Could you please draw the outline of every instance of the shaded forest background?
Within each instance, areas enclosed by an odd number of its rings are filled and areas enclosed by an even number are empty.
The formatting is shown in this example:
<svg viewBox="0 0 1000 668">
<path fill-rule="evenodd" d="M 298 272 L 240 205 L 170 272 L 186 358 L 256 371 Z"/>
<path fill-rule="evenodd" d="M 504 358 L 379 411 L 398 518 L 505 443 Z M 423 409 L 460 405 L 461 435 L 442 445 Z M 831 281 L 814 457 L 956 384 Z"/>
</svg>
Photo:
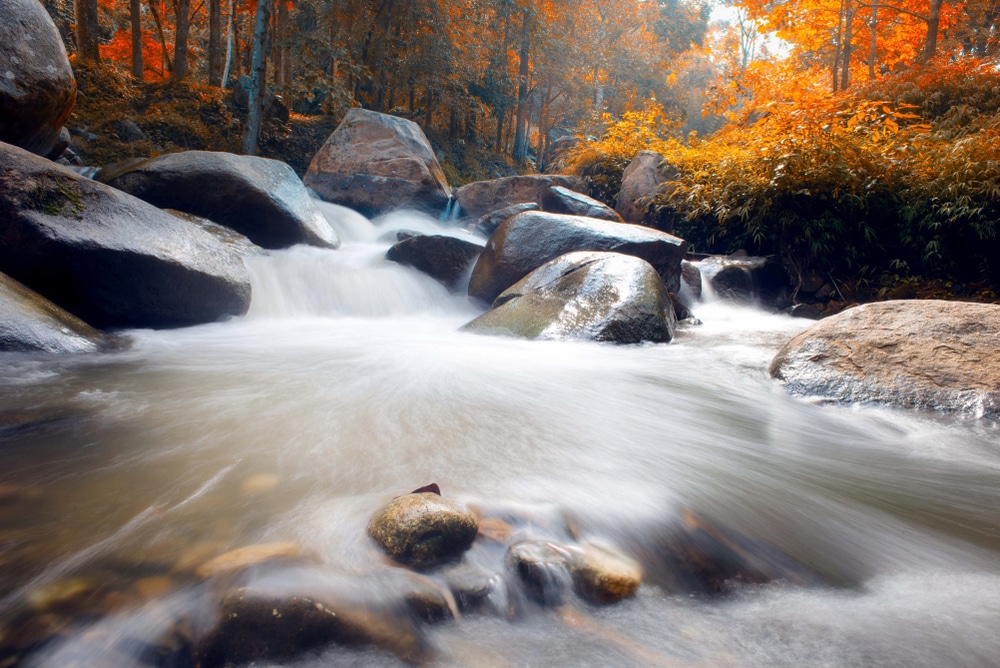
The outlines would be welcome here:
<svg viewBox="0 0 1000 668">
<path fill-rule="evenodd" d="M 996 225 L 1000 212 L 1000 78 L 997 73 L 999 0 L 781 0 L 750 0 L 719 6 L 696 0 L 74 0 L 44 0 L 71 52 L 81 89 L 74 127 L 81 158 L 93 164 L 190 148 L 245 151 L 248 98 L 263 83 L 264 118 L 259 153 L 287 161 L 300 172 L 349 107 L 357 105 L 410 118 L 425 128 L 453 185 L 521 172 L 568 171 L 588 175 L 592 194 L 614 205 L 624 167 L 641 150 L 657 150 L 669 163 L 659 195 L 651 202 L 645 223 L 683 235 L 697 252 L 729 252 L 739 249 L 779 257 L 799 286 L 825 276 L 846 293 L 867 289 L 904 297 L 915 283 L 946 292 L 993 299 L 1000 272 Z M 124 120 L 135 123 L 142 132 L 125 142 Z"/>
</svg>

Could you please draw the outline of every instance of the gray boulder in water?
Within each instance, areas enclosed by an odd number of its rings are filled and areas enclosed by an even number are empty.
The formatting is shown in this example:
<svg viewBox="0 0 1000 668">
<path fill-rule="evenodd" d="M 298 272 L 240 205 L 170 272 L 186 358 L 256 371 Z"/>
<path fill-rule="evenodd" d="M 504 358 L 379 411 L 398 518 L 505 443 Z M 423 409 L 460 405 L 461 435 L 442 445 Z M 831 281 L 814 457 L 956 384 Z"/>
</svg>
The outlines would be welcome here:
<svg viewBox="0 0 1000 668">
<path fill-rule="evenodd" d="M 782 381 L 792 392 L 850 402 L 878 402 L 900 407 L 932 409 L 995 416 L 1000 414 L 1000 358 L 997 354 L 997 342 L 1000 338 L 1000 305 L 929 300 L 909 300 L 865 304 L 825 319 L 798 334 L 780 350 L 770 364 L 770 376 Z"/>
<path fill-rule="evenodd" d="M 149 327 L 158 328 L 194 325 L 245 313 L 250 304 L 250 279 L 241 258 L 206 231 L 117 190 L 85 178 L 54 163 L 7 144 L 0 144 L 0 249 L 0 270 L 93 326 L 101 328 Z"/>
<path fill-rule="evenodd" d="M 518 215 L 503 223 L 490 238 L 473 271 L 469 289 L 470 296 L 491 303 L 500 293 L 543 264 L 564 254 L 576 251 L 607 251 L 636 256 L 650 263 L 663 280 L 668 291 L 676 293 L 680 287 L 681 262 L 685 252 L 685 242 L 677 237 L 645 227 L 605 221 L 583 217 L 530 211 Z"/>
<path fill-rule="evenodd" d="M 478 218 L 491 212 L 519 204 L 530 203 L 540 204 L 545 193 L 554 185 L 578 191 L 585 188 L 584 180 L 580 177 L 563 175 L 539 174 L 506 177 L 470 183 L 455 190 L 455 196 L 461 208 L 462 216 Z"/>
<path fill-rule="evenodd" d="M 542 196 L 542 210 L 549 212 L 588 217 L 615 222 L 624 222 L 621 216 L 613 209 L 599 201 L 581 193 L 559 186 L 553 186 Z"/>
<path fill-rule="evenodd" d="M 425 135 L 418 125 L 406 119 L 353 107 L 312 159 L 304 180 L 323 200 L 347 206 L 367 214 L 409 207 L 437 212 L 443 210 L 451 195 L 446 177 Z"/>
<path fill-rule="evenodd" d="M 103 334 L 41 296 L 5 275 L 0 273 L 0 351 L 44 352 L 55 353 L 79 353 L 96 352 L 106 347 L 107 343 Z"/>
<path fill-rule="evenodd" d="M 539 339 L 582 339 L 627 344 L 645 342 L 670 342 L 676 322 L 672 303 L 660 277 L 651 265 L 642 259 L 616 253 L 578 252 L 564 255 L 543 265 L 500 295 L 494 303 L 494 308 L 464 327 L 470 331 Z"/>
<path fill-rule="evenodd" d="M 102 170 L 97 176 L 101 181 L 161 208 L 168 208 L 203 217 L 237 231 L 264 248 L 277 249 L 299 244 L 331 248 L 339 247 L 339 239 L 292 168 L 280 161 L 250 156 L 241 156 L 223 152 L 189 151 L 162 156 L 141 162 L 122 163 L 120 167 Z"/>
<path fill-rule="evenodd" d="M 444 235 L 417 235 L 402 239 L 388 250 L 386 256 L 388 260 L 412 267 L 434 278 L 453 291 L 464 289 L 464 282 L 472 265 L 482 251 L 482 246 L 472 242 Z"/>
<path fill-rule="evenodd" d="M 6 0 L 0 4 L 0 141 L 10 143 L 39 155 L 48 156 L 57 145 L 62 127 L 71 114 L 76 98 L 76 82 L 61 37 L 42 4 L 34 0 Z"/>
</svg>

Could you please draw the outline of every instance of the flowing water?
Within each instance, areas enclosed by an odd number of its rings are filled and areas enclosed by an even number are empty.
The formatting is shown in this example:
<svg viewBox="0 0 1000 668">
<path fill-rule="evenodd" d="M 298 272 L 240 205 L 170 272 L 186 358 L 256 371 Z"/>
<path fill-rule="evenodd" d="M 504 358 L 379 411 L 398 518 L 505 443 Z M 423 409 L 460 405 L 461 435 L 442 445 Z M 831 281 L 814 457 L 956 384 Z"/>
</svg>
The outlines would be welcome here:
<svg viewBox="0 0 1000 668">
<path fill-rule="evenodd" d="M 330 572 L 344 573 L 379 594 L 375 572 L 385 568 L 364 534 L 369 517 L 388 499 L 434 481 L 451 498 L 527 521 L 543 537 L 592 539 L 647 554 L 686 517 L 729 530 L 782 556 L 811 577 L 731 585 L 721 595 L 682 591 L 652 577 L 635 598 L 605 608 L 579 607 L 573 615 L 539 608 L 513 615 L 501 587 L 488 611 L 427 628 L 437 666 L 1000 666 L 1000 448 L 996 424 L 985 420 L 831 405 L 791 397 L 766 376 L 766 365 L 780 345 L 808 323 L 718 302 L 697 305 L 702 326 L 682 328 L 673 344 L 619 347 L 579 342 L 531 342 L 459 332 L 482 308 L 414 271 L 382 259 L 396 228 L 435 232 L 438 222 L 403 213 L 373 224 L 329 206 L 327 212 L 346 242 L 338 252 L 301 247 L 247 258 L 255 290 L 251 311 L 242 319 L 174 331 L 135 331 L 133 348 L 114 354 L 67 357 L 4 354 L 0 414 L 0 646 L 29 648 L 0 655 L 0 665 L 168 665 L 169 660 L 133 649 L 152 643 L 169 619 L 209 608 L 210 594 L 176 565 L 249 544 L 297 542 Z M 325 647 L 275 665 L 396 665 L 400 660 L 385 650 Z"/>
</svg>

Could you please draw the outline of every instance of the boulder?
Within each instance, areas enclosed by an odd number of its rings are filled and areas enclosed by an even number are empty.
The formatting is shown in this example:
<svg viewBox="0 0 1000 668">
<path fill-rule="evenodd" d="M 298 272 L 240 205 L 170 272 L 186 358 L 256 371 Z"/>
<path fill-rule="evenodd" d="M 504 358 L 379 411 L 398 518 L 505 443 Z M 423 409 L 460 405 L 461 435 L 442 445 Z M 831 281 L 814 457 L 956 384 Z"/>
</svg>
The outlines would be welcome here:
<svg viewBox="0 0 1000 668">
<path fill-rule="evenodd" d="M 678 292 L 680 285 L 681 262 L 686 248 L 683 239 L 645 227 L 566 215 L 531 211 L 518 215 L 501 225 L 490 238 L 473 271 L 468 294 L 489 304 L 503 291 L 541 265 L 566 253 L 585 250 L 617 252 L 642 258 L 651 264 L 661 276 L 669 292 Z"/>
<path fill-rule="evenodd" d="M 162 156 L 133 164 L 123 163 L 112 170 L 102 170 L 99 176 L 103 182 L 159 207 L 175 209 L 206 218 L 240 232 L 260 247 L 275 249 L 302 243 L 331 249 L 339 246 L 339 239 L 292 168 L 283 162 L 251 156 L 241 156 L 222 152 L 189 151 Z"/>
<path fill-rule="evenodd" d="M 573 578 L 575 590 L 581 597 L 593 603 L 605 604 L 614 603 L 634 595 L 638 590 L 642 580 L 642 568 L 637 562 L 621 552 L 611 547 L 587 543 L 575 552 L 570 562 L 570 571 Z"/>
<path fill-rule="evenodd" d="M 661 154 L 651 151 L 642 151 L 632 160 L 623 172 L 622 183 L 615 209 L 626 222 L 638 224 L 644 222 L 649 205 L 659 192 L 660 184 L 677 178 L 676 170 L 668 165 L 664 165 L 664 158 Z"/>
<path fill-rule="evenodd" d="M 1000 415 L 1000 358 L 997 354 L 997 342 L 1000 338 L 1000 305 L 927 300 L 872 303 L 856 307 L 820 321 L 796 336 L 781 349 L 770 364 L 769 373 L 793 392 L 851 402 L 878 402 L 900 407 L 930 409 L 993 416 Z"/>
<path fill-rule="evenodd" d="M 418 125 L 406 119 L 353 107 L 312 159 L 304 180 L 322 199 L 347 206 L 369 215 L 400 208 L 416 208 L 436 212 L 442 211 L 452 197 L 448 183 L 428 140 Z"/>
<path fill-rule="evenodd" d="M 545 605 L 560 605 L 571 584 L 569 565 L 572 556 L 570 548 L 545 540 L 526 540 L 513 544 L 508 550 L 505 557 L 505 564 L 530 599 Z"/>
<path fill-rule="evenodd" d="M 5 275 L 0 274 L 0 351 L 67 353 L 97 352 L 107 347 L 108 343 L 103 334 L 41 296 Z"/>
<path fill-rule="evenodd" d="M 61 37 L 43 5 L 36 0 L 7 0 L 0 5 L 0 142 L 10 143 L 42 156 L 50 155 L 58 142 L 61 129 L 71 114 L 76 98 L 76 83 Z"/>
<path fill-rule="evenodd" d="M 412 267 L 432 277 L 453 291 L 458 291 L 463 289 L 471 267 L 481 252 L 483 247 L 474 243 L 453 237 L 438 235 L 421 235 L 403 239 L 391 247 L 385 256 L 388 260 Z"/>
<path fill-rule="evenodd" d="M 0 270 L 92 325 L 101 328 L 138 327 L 174 327 L 198 324 L 245 313 L 250 303 L 250 279 L 241 259 L 208 233 L 125 193 L 82 177 L 65 168 L 10 145 L 0 144 L 0 245 Z"/>
<path fill-rule="evenodd" d="M 670 342 L 676 322 L 672 303 L 660 277 L 649 263 L 639 258 L 618 253 L 578 252 L 564 255 L 543 265 L 500 295 L 494 303 L 494 308 L 465 326 L 470 331 L 538 339 L 582 339 L 627 344 L 644 342 Z"/>
<path fill-rule="evenodd" d="M 703 260 L 699 265 L 703 278 L 707 280 L 718 297 L 731 301 L 746 303 L 754 303 L 777 310 L 783 310 L 791 306 L 789 295 L 791 288 L 788 274 L 778 261 L 765 257 L 733 254 L 729 256 L 710 256 Z"/>
<path fill-rule="evenodd" d="M 459 556 L 472 545 L 478 530 L 478 519 L 467 507 L 455 501 L 443 498 L 437 494 L 427 492 L 410 494 L 396 498 L 375 516 L 368 525 L 367 533 L 389 557 L 398 562 L 419 567 L 429 566 Z"/>
<path fill-rule="evenodd" d="M 112 129 L 119 140 L 125 143 L 130 143 L 147 140 L 147 137 L 137 123 L 129 119 L 121 119 L 112 123 Z"/>
<path fill-rule="evenodd" d="M 485 214 L 478 219 L 475 226 L 475 230 L 488 237 L 503 223 L 515 216 L 526 211 L 540 210 L 541 208 L 537 202 L 527 202 L 513 205 Z"/>
<path fill-rule="evenodd" d="M 488 213 L 518 204 L 529 203 L 541 203 L 543 195 L 553 186 L 561 186 L 578 192 L 586 189 L 584 180 L 580 177 L 560 175 L 547 175 L 538 174 L 506 177 L 492 180 L 470 183 L 455 190 L 455 196 L 461 208 L 461 215 L 468 218 L 478 218 Z"/>
<path fill-rule="evenodd" d="M 703 286 L 702 283 L 702 275 L 700 270 L 697 265 L 689 261 L 685 260 L 681 264 L 681 270 L 682 290 L 686 289 L 693 300 L 697 300 L 701 299 Z"/>
<path fill-rule="evenodd" d="M 581 193 L 559 186 L 553 186 L 544 193 L 542 199 L 542 209 L 547 212 L 581 216 L 616 222 L 623 222 L 622 218 L 616 211 L 599 201 Z"/>
</svg>

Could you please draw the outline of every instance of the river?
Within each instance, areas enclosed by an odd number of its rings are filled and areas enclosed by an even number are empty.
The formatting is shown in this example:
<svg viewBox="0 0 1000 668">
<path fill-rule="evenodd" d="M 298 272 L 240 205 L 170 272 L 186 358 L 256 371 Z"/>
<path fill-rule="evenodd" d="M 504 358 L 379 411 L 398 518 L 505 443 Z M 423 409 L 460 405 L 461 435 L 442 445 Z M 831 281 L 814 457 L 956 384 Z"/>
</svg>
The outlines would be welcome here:
<svg viewBox="0 0 1000 668">
<path fill-rule="evenodd" d="M 437 666 L 947 667 L 1000 666 L 1000 434 L 991 420 L 829 404 L 790 396 L 765 374 L 775 350 L 808 322 L 712 301 L 694 309 L 704 325 L 681 328 L 673 344 L 620 347 L 580 342 L 532 342 L 460 332 L 481 309 L 426 277 L 382 259 L 394 229 L 438 230 L 435 221 L 399 213 L 377 225 L 325 209 L 346 242 L 338 252 L 302 247 L 247 258 L 255 290 L 251 311 L 242 319 L 180 330 L 131 332 L 133 347 L 119 353 L 61 357 L 3 354 L 0 388 L 0 646 L 21 644 L 40 627 L 54 630 L 54 640 L 27 653 L 0 652 L 0 665 L 64 666 L 173 665 L 129 649 L 162 632 L 163 613 L 206 606 L 201 586 L 166 567 L 189 555 L 260 543 L 297 542 L 329 571 L 363 576 L 379 568 L 364 530 L 370 516 L 389 498 L 435 481 L 450 498 L 532 520 L 542 538 L 563 522 L 588 539 L 648 551 L 686 516 L 732 530 L 782 555 L 814 578 L 734 585 L 721 594 L 694 594 L 649 581 L 634 599 L 603 608 L 582 607 L 577 618 L 542 609 L 512 616 L 502 592 L 490 613 L 427 627 Z M 384 650 L 331 647 L 274 666 L 398 665 L 398 659 Z M 43 614 L 39 597 L 63 585 L 80 589 L 79 602 Z"/>
</svg>

